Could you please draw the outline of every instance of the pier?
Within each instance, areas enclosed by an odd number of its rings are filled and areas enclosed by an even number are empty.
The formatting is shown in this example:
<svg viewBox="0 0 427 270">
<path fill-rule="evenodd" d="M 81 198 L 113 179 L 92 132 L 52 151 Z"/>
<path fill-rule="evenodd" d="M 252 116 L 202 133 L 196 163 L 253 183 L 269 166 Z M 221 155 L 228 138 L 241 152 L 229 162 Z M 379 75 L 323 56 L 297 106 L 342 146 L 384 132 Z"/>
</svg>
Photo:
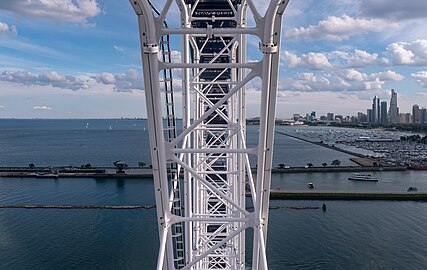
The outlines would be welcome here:
<svg viewBox="0 0 427 270">
<path fill-rule="evenodd" d="M 126 178 L 151 179 L 153 175 L 151 168 L 145 168 L 131 167 L 124 169 L 119 174 L 115 167 L 98 167 L 89 169 L 73 168 L 60 166 L 56 167 L 38 167 L 34 168 L 22 167 L 0 167 L 0 177 L 19 178 L 115 178 Z M 339 172 L 361 172 L 384 171 L 405 171 L 407 168 L 403 166 L 389 166 L 385 167 L 371 166 L 330 166 L 326 167 L 302 167 L 274 168 L 270 171 L 274 174 L 291 173 L 313 173 L 326 172 L 330 173 Z M 257 172 L 256 167 L 251 170 L 254 175 Z"/>
</svg>

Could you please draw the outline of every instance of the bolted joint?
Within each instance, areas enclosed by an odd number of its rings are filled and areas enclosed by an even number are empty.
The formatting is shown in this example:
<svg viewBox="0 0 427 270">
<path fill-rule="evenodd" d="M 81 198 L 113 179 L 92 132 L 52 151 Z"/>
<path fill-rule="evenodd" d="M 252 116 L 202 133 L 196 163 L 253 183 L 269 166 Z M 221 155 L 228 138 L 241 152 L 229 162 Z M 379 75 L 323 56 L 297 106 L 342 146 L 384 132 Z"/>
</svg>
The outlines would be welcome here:
<svg viewBox="0 0 427 270">
<path fill-rule="evenodd" d="M 260 43 L 259 48 L 262 53 L 267 54 L 274 54 L 278 52 L 278 47 L 276 43 Z"/>
<path fill-rule="evenodd" d="M 212 25 L 207 25 L 206 32 L 207 36 L 209 39 L 213 38 L 213 29 Z"/>
<path fill-rule="evenodd" d="M 145 43 L 143 48 L 143 52 L 147 54 L 155 54 L 159 52 L 159 47 L 157 43 L 147 44 Z"/>
</svg>

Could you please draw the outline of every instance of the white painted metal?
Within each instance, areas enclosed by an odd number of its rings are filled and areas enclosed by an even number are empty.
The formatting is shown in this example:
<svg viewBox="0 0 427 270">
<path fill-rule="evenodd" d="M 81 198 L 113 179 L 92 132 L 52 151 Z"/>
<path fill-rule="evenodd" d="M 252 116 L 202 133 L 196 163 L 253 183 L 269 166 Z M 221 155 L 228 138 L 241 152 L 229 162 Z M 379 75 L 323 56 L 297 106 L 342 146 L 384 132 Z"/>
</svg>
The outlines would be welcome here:
<svg viewBox="0 0 427 270">
<path fill-rule="evenodd" d="M 159 15 L 153 14 L 150 0 L 129 0 L 138 16 L 151 151 L 157 208 L 160 244 L 157 269 L 244 269 L 250 265 L 255 269 L 267 269 L 266 242 L 276 100 L 282 14 L 290 0 L 270 0 L 265 16 L 260 15 L 252 0 L 195 0 L 167 0 Z M 174 138 L 165 139 L 163 131 L 163 120 L 159 73 L 164 69 L 180 71 L 182 83 L 182 106 L 183 130 Z M 261 103 L 258 147 L 247 149 L 246 140 L 245 86 L 255 78 L 261 78 Z M 177 35 L 182 41 L 175 50 L 181 52 L 181 62 L 166 63 L 159 58 L 159 45 L 162 35 Z M 248 63 L 246 59 L 246 35 L 259 37 L 262 60 Z M 166 28 L 163 23 L 174 1 L 181 13 L 180 28 Z M 245 265 L 245 231 L 251 227 L 254 231 L 252 262 Z M 219 2 L 226 7 L 227 18 L 221 15 L 221 9 L 215 13 L 204 12 L 202 8 Z M 182 175 L 184 180 L 168 179 L 167 163 L 173 163 L 179 171 L 175 176 Z M 248 154 L 257 156 L 257 172 L 256 181 L 252 177 Z M 247 27 L 246 9 L 254 15 L 255 27 Z M 246 209 L 246 189 L 251 195 L 252 212 Z M 177 223 L 183 234 L 184 243 L 177 241 Z M 174 204 L 178 200 L 181 211 L 174 211 Z M 215 50 L 215 42 L 222 44 Z M 183 261 L 180 256 L 181 252 L 186 255 Z M 200 22 L 208 22 L 202 27 Z"/>
</svg>

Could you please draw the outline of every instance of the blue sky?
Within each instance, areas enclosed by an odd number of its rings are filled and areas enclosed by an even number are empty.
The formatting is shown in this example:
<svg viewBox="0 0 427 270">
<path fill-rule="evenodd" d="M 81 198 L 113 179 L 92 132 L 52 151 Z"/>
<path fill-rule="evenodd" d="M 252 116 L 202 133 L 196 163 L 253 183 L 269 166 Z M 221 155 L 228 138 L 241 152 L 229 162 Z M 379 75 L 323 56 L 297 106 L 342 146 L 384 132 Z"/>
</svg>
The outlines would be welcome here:
<svg viewBox="0 0 427 270">
<path fill-rule="evenodd" d="M 136 16 L 127 0 L 1 0 L 0 5 L 0 117 L 33 118 L 85 118 L 142 117 L 146 115 L 140 63 L 140 52 Z M 333 1 L 291 0 L 284 16 L 277 116 L 288 117 L 293 113 L 303 114 L 315 110 L 320 115 L 331 111 L 337 114 L 354 115 L 359 111 L 366 112 L 374 94 L 389 102 L 391 88 L 397 89 L 400 112 L 409 112 L 413 103 L 427 108 L 427 0 L 410 0 L 403 2 L 388 0 Z M 249 116 L 256 116 L 259 112 L 259 92 L 256 81 L 249 86 L 247 98 Z M 250 58 L 259 55 L 256 40 L 251 40 L 249 50 Z M 167 20 L 171 26 L 177 25 L 175 10 Z M 256 4 L 262 9 L 266 1 L 256 0 Z M 180 55 L 179 49 L 172 47 L 176 56 Z M 162 1 L 155 1 L 160 6 Z"/>
</svg>

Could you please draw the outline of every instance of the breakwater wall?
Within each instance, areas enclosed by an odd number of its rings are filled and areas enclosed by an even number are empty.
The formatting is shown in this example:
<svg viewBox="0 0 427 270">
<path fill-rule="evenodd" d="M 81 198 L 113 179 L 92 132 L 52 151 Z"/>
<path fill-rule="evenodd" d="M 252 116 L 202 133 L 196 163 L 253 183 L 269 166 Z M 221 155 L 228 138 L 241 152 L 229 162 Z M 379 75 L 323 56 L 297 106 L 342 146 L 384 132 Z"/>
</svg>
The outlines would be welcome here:
<svg viewBox="0 0 427 270">
<path fill-rule="evenodd" d="M 293 167 L 281 169 L 279 168 L 272 169 L 272 173 L 317 173 L 322 172 L 326 173 L 335 172 L 360 172 L 383 171 L 405 171 L 407 168 L 403 166 L 377 167 L 379 166 L 338 166 L 334 167 L 312 167 L 308 168 L 302 167 Z"/>
<path fill-rule="evenodd" d="M 286 136 L 294 138 L 305 142 L 310 143 L 321 146 L 327 148 L 337 151 L 338 151 L 351 155 L 363 158 L 366 158 L 366 156 L 362 154 L 356 153 L 343 149 L 333 146 L 319 142 L 312 141 L 307 139 L 292 135 L 283 132 L 277 131 L 275 132 L 277 133 Z"/>
<path fill-rule="evenodd" d="M 11 205 L 7 204 L 0 204 L 0 209 L 110 209 L 114 210 L 133 209 L 152 209 L 157 207 L 153 205 L 146 205 L 124 206 L 119 206 L 97 205 L 37 205 L 15 204 Z"/>
<path fill-rule="evenodd" d="M 408 192 L 404 193 L 386 192 L 290 192 L 270 191 L 270 199 L 273 200 L 381 200 L 404 201 L 427 201 L 427 193 L 423 192 Z"/>
<path fill-rule="evenodd" d="M 357 157 L 358 158 L 351 158 L 349 159 L 361 166 L 368 167 L 375 167 L 379 166 L 384 167 L 396 167 L 389 164 L 383 162 L 379 159 L 371 158 L 359 153 L 352 152 L 341 148 L 336 147 L 333 145 L 329 145 L 322 142 L 319 142 L 313 141 L 303 138 L 285 133 L 284 132 L 276 131 L 276 133 L 293 138 L 309 143 L 310 143 L 324 147 L 333 150 L 337 151 Z"/>
</svg>

